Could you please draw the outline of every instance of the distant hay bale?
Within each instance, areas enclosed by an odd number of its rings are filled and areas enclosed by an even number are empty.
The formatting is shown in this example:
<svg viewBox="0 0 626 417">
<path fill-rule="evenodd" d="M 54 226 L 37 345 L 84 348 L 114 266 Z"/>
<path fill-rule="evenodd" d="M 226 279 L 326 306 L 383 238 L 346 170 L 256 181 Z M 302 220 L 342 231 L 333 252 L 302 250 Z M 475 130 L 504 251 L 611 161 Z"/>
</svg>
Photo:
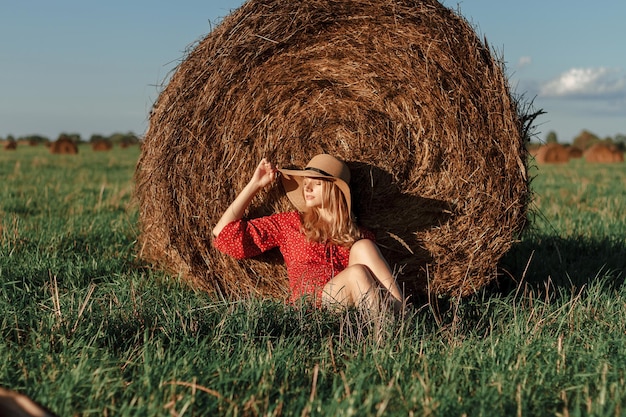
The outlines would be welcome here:
<svg viewBox="0 0 626 417">
<path fill-rule="evenodd" d="M 528 154 L 534 158 L 536 156 L 537 152 L 540 148 L 543 145 L 536 143 L 528 143 L 527 146 Z"/>
<path fill-rule="evenodd" d="M 113 143 L 109 140 L 103 139 L 101 140 L 97 140 L 93 142 L 92 143 L 92 150 L 95 151 L 108 151 L 112 149 L 113 147 Z"/>
<path fill-rule="evenodd" d="M 566 147 L 570 159 L 578 159 L 582 157 L 583 156 L 583 152 L 581 149 L 576 146 L 568 146 Z"/>
<path fill-rule="evenodd" d="M 6 140 L 3 145 L 4 150 L 16 150 L 17 148 L 17 141 L 13 140 Z"/>
<path fill-rule="evenodd" d="M 72 139 L 64 137 L 61 137 L 55 141 L 50 144 L 50 152 L 54 154 L 78 154 L 78 147 Z"/>
<path fill-rule="evenodd" d="M 609 163 L 624 162 L 624 157 L 623 152 L 614 145 L 609 145 L 600 143 L 596 143 L 587 149 L 584 153 L 584 157 L 587 162 L 594 163 Z"/>
<path fill-rule="evenodd" d="M 529 190 L 526 168 L 528 123 L 534 117 L 522 116 L 510 92 L 501 61 L 496 60 L 465 19 L 435 0 L 355 0 L 333 1 L 250 0 L 226 18 L 190 52 L 177 69 L 153 107 L 135 176 L 140 220 L 139 254 L 142 258 L 185 277 L 202 288 L 231 297 L 255 295 L 286 297 L 286 270 L 277 251 L 240 262 L 211 248 L 211 229 L 248 180 L 262 156 L 282 167 L 302 167 L 316 153 L 327 152 L 346 160 L 352 170 L 355 210 L 360 223 L 373 230 L 390 265 L 400 271 L 399 281 L 409 292 L 460 295 L 470 294 L 497 278 L 499 260 L 510 248 L 525 223 Z M 278 185 L 254 198 L 247 214 L 252 217 L 293 209 Z"/>
<path fill-rule="evenodd" d="M 561 163 L 565 163 L 569 162 L 570 156 L 568 149 L 564 146 L 560 144 L 556 143 L 551 143 L 549 144 L 543 145 L 534 153 L 535 160 L 538 164 Z"/>
</svg>

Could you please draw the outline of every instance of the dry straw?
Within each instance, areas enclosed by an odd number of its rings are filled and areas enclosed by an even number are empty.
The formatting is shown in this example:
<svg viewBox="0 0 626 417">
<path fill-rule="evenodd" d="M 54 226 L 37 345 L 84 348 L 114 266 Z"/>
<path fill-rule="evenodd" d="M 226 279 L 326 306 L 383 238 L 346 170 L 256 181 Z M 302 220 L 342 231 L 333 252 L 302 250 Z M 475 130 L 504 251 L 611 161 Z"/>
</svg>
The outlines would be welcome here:
<svg viewBox="0 0 626 417">
<path fill-rule="evenodd" d="M 3 149 L 6 150 L 16 150 L 17 148 L 17 141 L 13 140 L 6 140 L 3 145 Z"/>
<path fill-rule="evenodd" d="M 594 163 L 615 163 L 624 161 L 624 156 L 622 151 L 618 149 L 616 145 L 609 145 L 601 143 L 596 143 L 588 148 L 584 153 L 584 157 L 587 162 Z"/>
<path fill-rule="evenodd" d="M 76 143 L 72 139 L 65 137 L 61 137 L 55 141 L 50 144 L 50 152 L 54 154 L 78 154 L 78 147 Z"/>
<path fill-rule="evenodd" d="M 576 146 L 568 145 L 570 146 L 566 146 L 567 151 L 570 159 L 577 159 L 582 158 L 583 154 L 582 150 Z"/>
<path fill-rule="evenodd" d="M 112 142 L 109 140 L 103 139 L 105 140 L 97 140 L 93 142 L 92 142 L 91 146 L 93 151 L 107 151 L 112 150 L 113 146 Z"/>
<path fill-rule="evenodd" d="M 571 156 L 570 152 L 568 148 L 560 144 L 556 143 L 551 143 L 540 146 L 534 153 L 535 160 L 538 164 L 559 163 L 566 163 L 570 161 Z"/>
<path fill-rule="evenodd" d="M 250 0 L 228 16 L 187 54 L 154 105 L 136 173 L 136 193 L 140 207 L 139 255 L 167 270 L 179 273 L 200 287 L 231 297 L 255 295 L 285 297 L 286 271 L 278 252 L 239 262 L 211 248 L 211 229 L 248 179 L 261 158 L 266 157 L 280 167 L 302 167 L 315 153 L 326 152 L 346 160 L 352 169 L 355 210 L 360 222 L 374 231 L 387 259 L 409 292 L 467 295 L 495 279 L 500 259 L 514 243 L 525 222 L 529 194 L 525 142 L 533 116 L 521 115 L 518 101 L 512 99 L 502 63 L 496 60 L 465 19 L 436 1 L 380 0 Z M 278 185 L 254 198 L 247 216 L 258 216 L 292 208 Z"/>
</svg>

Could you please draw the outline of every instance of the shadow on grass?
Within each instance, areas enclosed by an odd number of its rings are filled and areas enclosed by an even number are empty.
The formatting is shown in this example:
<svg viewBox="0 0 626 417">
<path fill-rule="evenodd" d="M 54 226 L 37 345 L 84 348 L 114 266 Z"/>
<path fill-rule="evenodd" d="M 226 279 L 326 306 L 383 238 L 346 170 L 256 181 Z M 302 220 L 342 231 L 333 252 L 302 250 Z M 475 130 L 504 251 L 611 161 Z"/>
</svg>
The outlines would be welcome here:
<svg viewBox="0 0 626 417">
<path fill-rule="evenodd" d="M 513 247 L 503 258 L 500 265 L 504 273 L 499 281 L 494 284 L 493 290 L 505 294 L 516 291 L 519 286 L 526 284 L 540 291 L 549 283 L 550 286 L 569 290 L 573 288 L 580 289 L 602 279 L 614 287 L 621 286 L 624 282 L 626 271 L 626 245 L 623 240 L 616 237 L 597 238 L 584 236 L 563 238 L 558 236 L 534 235 L 526 236 L 523 241 Z"/>
<path fill-rule="evenodd" d="M 571 302 L 573 296 L 596 297 L 602 293 L 609 297 L 623 286 L 626 276 L 626 245 L 623 240 L 616 237 L 595 238 L 591 237 L 563 237 L 528 233 L 521 242 L 513 247 L 503 258 L 500 263 L 501 276 L 497 281 L 462 299 L 444 298 L 430 300 L 433 316 L 440 327 L 442 336 L 454 341 L 461 335 L 474 334 L 486 335 L 493 331 L 493 323 L 512 322 L 511 314 L 518 307 L 526 311 L 536 309 L 539 318 L 548 304 L 557 309 L 559 304 Z"/>
</svg>

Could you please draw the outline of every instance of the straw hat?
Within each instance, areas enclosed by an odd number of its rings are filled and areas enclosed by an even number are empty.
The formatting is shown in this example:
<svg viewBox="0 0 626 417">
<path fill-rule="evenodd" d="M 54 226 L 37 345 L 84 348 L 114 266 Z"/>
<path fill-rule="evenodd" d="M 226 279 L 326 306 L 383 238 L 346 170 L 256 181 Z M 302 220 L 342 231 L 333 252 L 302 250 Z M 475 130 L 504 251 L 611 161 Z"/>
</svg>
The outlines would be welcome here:
<svg viewBox="0 0 626 417">
<path fill-rule="evenodd" d="M 281 179 L 287 196 L 297 209 L 302 212 L 306 210 L 306 204 L 303 195 L 302 186 L 302 182 L 305 177 L 312 178 L 319 178 L 333 181 L 339 188 L 345 198 L 349 212 L 351 212 L 351 195 L 349 185 L 351 175 L 348 167 L 345 163 L 330 155 L 326 154 L 318 154 L 311 159 L 304 169 L 300 170 L 279 169 L 281 174 Z"/>
</svg>

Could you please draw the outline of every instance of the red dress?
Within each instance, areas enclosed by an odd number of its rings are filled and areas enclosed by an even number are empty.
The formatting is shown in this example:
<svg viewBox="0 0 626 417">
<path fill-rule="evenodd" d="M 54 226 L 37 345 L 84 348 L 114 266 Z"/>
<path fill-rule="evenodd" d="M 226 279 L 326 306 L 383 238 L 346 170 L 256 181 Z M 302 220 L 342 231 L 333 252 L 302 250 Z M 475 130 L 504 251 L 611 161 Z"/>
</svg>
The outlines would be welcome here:
<svg viewBox="0 0 626 417">
<path fill-rule="evenodd" d="M 317 302 L 321 300 L 321 292 L 325 284 L 348 266 L 350 249 L 342 246 L 309 241 L 300 230 L 300 216 L 298 212 L 292 211 L 249 220 L 238 220 L 227 224 L 213 242 L 214 247 L 221 251 L 238 259 L 250 258 L 269 250 L 278 247 L 283 256 L 287 269 L 292 302 L 304 295 L 313 295 L 317 297 Z M 363 232 L 369 238 L 373 237 L 367 231 Z"/>
</svg>

